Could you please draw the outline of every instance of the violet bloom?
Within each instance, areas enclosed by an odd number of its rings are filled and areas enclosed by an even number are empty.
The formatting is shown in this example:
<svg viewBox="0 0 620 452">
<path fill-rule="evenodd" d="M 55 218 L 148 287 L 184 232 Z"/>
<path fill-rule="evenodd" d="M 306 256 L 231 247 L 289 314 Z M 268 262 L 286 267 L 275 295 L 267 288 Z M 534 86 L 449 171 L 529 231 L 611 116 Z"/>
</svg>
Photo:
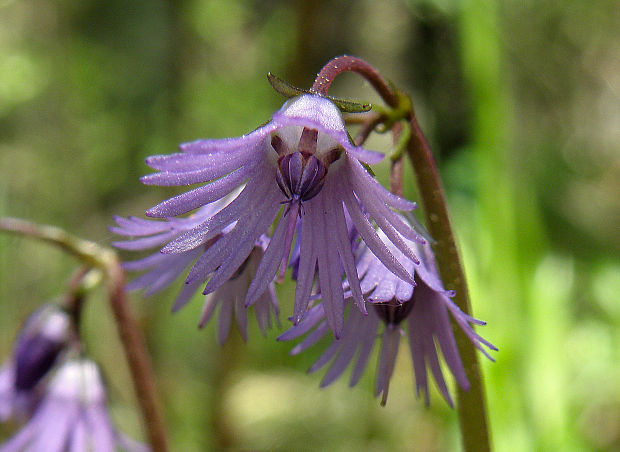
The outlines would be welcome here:
<svg viewBox="0 0 620 452">
<path fill-rule="evenodd" d="M 301 222 L 300 260 L 295 296 L 294 319 L 298 322 L 305 314 L 317 273 L 329 326 L 338 338 L 342 330 L 344 313 L 343 272 L 349 282 L 354 300 L 361 311 L 365 309 L 345 220 L 345 211 L 351 218 L 363 241 L 389 270 L 404 280 L 413 283 L 412 274 L 386 245 L 390 243 L 408 257 L 406 262 L 418 262 L 413 250 L 407 240 L 424 242 L 392 209 L 411 210 L 416 205 L 385 190 L 366 170 L 361 162 L 378 163 L 383 155 L 352 145 L 340 112 L 332 102 L 320 96 L 307 94 L 288 100 L 267 124 L 239 138 L 194 141 L 180 145 L 181 153 L 147 158 L 147 164 L 160 172 L 141 178 L 145 184 L 168 186 L 206 184 L 165 201 L 147 211 L 149 217 L 170 217 L 180 215 L 219 199 L 245 183 L 243 190 L 231 203 L 216 214 L 168 243 L 162 250 L 166 254 L 186 253 L 212 241 L 211 245 L 198 259 L 186 279 L 189 284 L 207 281 L 204 294 L 211 293 L 232 277 L 251 252 L 257 239 L 266 232 L 284 204 L 284 209 L 247 293 L 245 304 L 250 306 L 264 293 L 280 266 L 287 262 L 298 218 Z M 371 222 L 375 222 L 385 234 L 380 238 Z"/>
<path fill-rule="evenodd" d="M 45 452 L 112 452 L 118 450 L 124 450 L 130 452 L 147 452 L 149 448 L 117 432 L 113 427 L 107 411 L 105 391 L 97 366 L 90 360 L 68 360 L 57 371 L 47 389 L 44 397 L 31 418 L 16 435 L 0 446 L 0 452 L 18 452 L 22 451 Z"/>
<path fill-rule="evenodd" d="M 0 422 L 4 422 L 13 416 L 15 409 L 14 409 L 16 394 L 14 382 L 15 380 L 15 368 L 13 362 L 5 362 L 0 369 Z"/>
<path fill-rule="evenodd" d="M 123 267 L 130 271 L 146 271 L 127 285 L 128 290 L 144 289 L 146 295 L 151 295 L 167 287 L 191 266 L 209 247 L 209 242 L 176 254 L 164 254 L 159 252 L 159 247 L 210 218 L 225 206 L 229 199 L 225 198 L 200 208 L 190 218 L 172 218 L 162 221 L 143 219 L 132 217 L 127 218 L 115 217 L 118 227 L 110 227 L 112 231 L 120 235 L 134 237 L 130 240 L 113 243 L 118 248 L 137 251 L 157 248 L 155 253 L 141 259 L 124 263 Z M 220 344 L 224 343 L 228 337 L 233 317 L 243 338 L 247 341 L 247 315 L 244 301 L 253 273 L 256 269 L 269 241 L 262 235 L 243 264 L 234 275 L 214 292 L 206 297 L 199 326 L 203 328 L 210 319 L 219 304 L 220 308 L 217 330 L 217 339 Z M 270 326 L 272 312 L 277 319 L 278 307 L 273 282 L 259 297 L 254 307 L 259 327 L 263 335 Z M 185 285 L 172 307 L 174 313 L 186 305 L 202 283 L 202 281 L 194 281 Z M 228 233 L 229 228 L 222 231 L 222 236 Z"/>
<path fill-rule="evenodd" d="M 396 361 L 401 335 L 407 330 L 415 377 L 417 396 L 422 390 L 428 405 L 429 399 L 427 372 L 429 368 L 441 393 L 449 404 L 453 405 L 438 359 L 439 349 L 448 367 L 461 388 L 468 390 L 469 386 L 450 323 L 449 312 L 458 326 L 483 354 L 493 361 L 482 345 L 492 350 L 498 350 L 477 334 L 470 324 L 484 325 L 485 323 L 462 312 L 450 299 L 455 293 L 444 289 L 436 269 L 434 257 L 429 245 L 412 244 L 421 260 L 419 266 L 409 262 L 395 247 L 390 246 L 391 251 L 414 276 L 415 285 L 400 279 L 392 273 L 367 249 L 362 250 L 358 265 L 362 291 L 373 305 L 365 318 L 357 309 L 350 309 L 341 339 L 334 341 L 308 371 L 313 372 L 332 362 L 321 383 L 322 388 L 329 385 L 339 377 L 351 363 L 355 360 L 349 386 L 355 386 L 366 366 L 378 335 L 380 325 L 384 324 L 379 362 L 376 374 L 375 395 L 382 395 L 382 405 L 386 402 L 390 381 Z M 290 340 L 309 333 L 290 353 L 297 355 L 321 339 L 328 331 L 323 304 L 318 304 L 310 309 L 305 319 L 280 336 L 278 340 Z"/>
<path fill-rule="evenodd" d="M 69 316 L 57 306 L 51 304 L 40 307 L 27 318 L 18 333 L 11 358 L 0 368 L 0 423 L 11 417 L 23 417 L 29 415 L 37 403 L 41 392 L 40 383 L 57 362 L 59 357 L 68 344 L 72 334 Z"/>
</svg>

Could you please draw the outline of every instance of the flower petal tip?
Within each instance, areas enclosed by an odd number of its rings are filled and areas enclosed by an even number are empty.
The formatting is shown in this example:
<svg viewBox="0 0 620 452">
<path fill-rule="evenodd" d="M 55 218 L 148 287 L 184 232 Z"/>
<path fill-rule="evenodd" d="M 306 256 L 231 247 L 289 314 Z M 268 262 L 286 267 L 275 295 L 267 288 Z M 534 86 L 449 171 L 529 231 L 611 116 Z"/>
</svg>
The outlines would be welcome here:
<svg viewBox="0 0 620 452">
<path fill-rule="evenodd" d="M 156 208 L 151 208 L 146 211 L 145 212 L 145 216 L 152 218 L 160 218 L 160 217 L 155 209 Z"/>
<path fill-rule="evenodd" d="M 156 173 L 152 173 L 154 174 L 145 175 L 140 177 L 139 180 L 142 184 L 147 185 L 155 185 L 156 183 L 151 180 L 158 174 Z"/>
</svg>

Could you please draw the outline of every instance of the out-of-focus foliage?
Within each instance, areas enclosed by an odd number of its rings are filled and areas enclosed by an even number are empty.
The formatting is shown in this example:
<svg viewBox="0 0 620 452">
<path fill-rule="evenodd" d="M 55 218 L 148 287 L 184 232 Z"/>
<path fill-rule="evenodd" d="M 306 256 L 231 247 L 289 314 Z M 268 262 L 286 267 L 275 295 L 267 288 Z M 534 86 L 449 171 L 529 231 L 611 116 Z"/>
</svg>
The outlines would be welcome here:
<svg viewBox="0 0 620 452">
<path fill-rule="evenodd" d="M 142 162 L 146 155 L 173 152 L 180 141 L 242 134 L 265 122 L 282 101 L 265 80 L 268 70 L 305 88 L 322 65 L 332 57 L 345 52 L 363 57 L 412 94 L 418 114 L 439 161 L 466 264 L 476 316 L 490 322 L 481 332 L 500 348 L 495 364 L 484 362 L 493 440 L 498 451 L 620 449 L 620 11 L 616 0 L 507 1 L 437 0 L 330 2 L 322 0 L 287 2 L 258 0 L 108 1 L 4 0 L 0 10 L 0 213 L 59 225 L 74 233 L 108 244 L 112 238 L 106 229 L 112 214 L 138 214 L 170 194 L 168 190 L 142 187 L 137 178 L 149 171 Z M 254 327 L 247 347 L 237 341 L 219 349 L 215 344 L 213 326 L 197 331 L 199 298 L 173 317 L 169 313 L 175 289 L 149 300 L 134 296 L 151 347 L 175 450 L 198 451 L 231 448 L 259 450 L 454 450 L 459 445 L 456 416 L 435 393 L 429 410 L 414 397 L 410 358 L 402 353 L 386 409 L 372 397 L 372 371 L 352 390 L 342 381 L 325 390 L 318 389 L 319 377 L 303 373 L 320 351 L 293 358 L 286 355 L 291 345 L 276 343 L 277 330 L 262 339 Z M 37 304 L 60 295 L 76 263 L 56 250 L 29 241 L 0 235 L 0 357 L 6 356 L 18 324 Z M 89 351 L 101 364 L 111 386 L 113 415 L 126 431 L 140 436 L 140 425 L 113 323 L 102 295 L 95 295 L 85 309 L 85 332 Z M 334 84 L 334 94 L 376 101 L 365 82 L 346 74 Z M 290 312 L 292 287 L 285 285 L 279 293 L 284 313 Z M 412 179 L 406 181 L 407 196 L 416 198 Z M 370 145 L 389 146 L 388 140 L 375 139 Z M 0 427 L 0 437 L 10 434 L 10 427 Z M 386 182 L 387 166 L 377 174 Z"/>
</svg>

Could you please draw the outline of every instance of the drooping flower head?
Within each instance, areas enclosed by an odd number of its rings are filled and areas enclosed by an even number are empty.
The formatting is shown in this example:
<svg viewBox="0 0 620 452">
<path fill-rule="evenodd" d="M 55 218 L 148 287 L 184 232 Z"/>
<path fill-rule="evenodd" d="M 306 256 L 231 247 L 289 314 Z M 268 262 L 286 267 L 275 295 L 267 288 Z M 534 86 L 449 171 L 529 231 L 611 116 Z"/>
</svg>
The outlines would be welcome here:
<svg viewBox="0 0 620 452">
<path fill-rule="evenodd" d="M 37 387 L 42 379 L 46 376 L 55 364 L 70 340 L 72 333 L 69 315 L 56 305 L 48 304 L 40 307 L 27 318 L 18 333 L 12 355 L 0 369 L 0 423 L 12 416 L 22 417 L 28 415 L 38 401 L 42 389 Z"/>
<path fill-rule="evenodd" d="M 285 206 L 246 295 L 245 304 L 250 306 L 265 292 L 280 266 L 288 261 L 292 241 L 299 221 L 301 238 L 294 312 L 295 321 L 299 321 L 305 314 L 316 278 L 320 287 L 328 323 L 337 338 L 342 331 L 344 311 L 343 275 L 347 278 L 355 303 L 363 313 L 365 307 L 344 215 L 349 216 L 366 245 L 389 270 L 404 280 L 413 283 L 412 274 L 386 245 L 390 243 L 406 256 L 407 262 L 418 262 L 410 241 L 425 241 L 391 209 L 412 210 L 416 205 L 387 191 L 367 172 L 362 163 L 377 163 L 383 156 L 351 144 L 340 111 L 330 100 L 316 95 L 305 94 L 287 101 L 267 124 L 240 138 L 196 141 L 180 145 L 181 153 L 147 158 L 147 164 L 159 172 L 141 178 L 145 184 L 170 186 L 205 184 L 161 203 L 147 211 L 148 216 L 165 218 L 181 215 L 218 200 L 242 186 L 240 194 L 219 212 L 170 241 L 161 251 L 166 254 L 183 254 L 209 244 L 189 272 L 187 284 L 207 282 L 203 293 L 211 293 L 231 278 L 248 257 L 259 237 L 266 233 L 281 209 Z M 377 224 L 384 236 L 378 235 L 371 221 Z"/>
<path fill-rule="evenodd" d="M 198 257 L 208 249 L 211 242 L 205 243 L 181 253 L 167 254 L 158 252 L 161 246 L 209 219 L 224 207 L 230 200 L 228 196 L 200 208 L 189 218 L 169 218 L 164 221 L 151 220 L 132 217 L 127 218 L 115 217 L 118 227 L 110 227 L 112 231 L 120 235 L 133 237 L 129 240 L 114 242 L 115 246 L 122 249 L 139 251 L 157 248 L 156 252 L 142 259 L 126 262 L 122 265 L 129 271 L 146 271 L 127 285 L 128 290 L 144 289 L 146 295 L 151 295 L 170 285 L 194 263 Z M 242 337 L 247 341 L 247 316 L 244 301 L 251 278 L 269 242 L 267 237 L 261 236 L 248 257 L 234 275 L 214 292 L 206 297 L 199 326 L 203 328 L 211 318 L 217 307 L 220 306 L 217 333 L 218 342 L 222 344 L 227 340 L 234 317 Z M 271 325 L 272 312 L 276 319 L 279 311 L 273 283 L 272 282 L 253 305 L 260 330 L 264 334 Z M 202 283 L 199 279 L 185 285 L 176 299 L 172 308 L 174 313 L 186 305 Z M 226 235 L 231 228 L 222 229 L 221 235 Z"/>
<path fill-rule="evenodd" d="M 58 369 L 46 390 L 45 395 L 27 424 L 9 440 L 0 446 L 0 452 L 40 451 L 51 452 L 112 452 L 118 450 L 133 452 L 147 452 L 149 448 L 129 438 L 115 430 L 107 413 L 105 390 L 97 366 L 92 361 L 81 359 L 67 361 Z"/>
<path fill-rule="evenodd" d="M 406 328 L 413 363 L 417 395 L 423 392 L 428 405 L 429 399 L 427 369 L 431 371 L 440 391 L 448 403 L 452 406 L 452 401 L 439 362 L 438 356 L 440 349 L 448 367 L 461 388 L 467 390 L 469 386 L 450 323 L 450 314 L 460 328 L 481 352 L 492 360 L 482 345 L 492 350 L 498 350 L 474 331 L 471 324 L 483 325 L 485 323 L 465 314 L 449 299 L 455 294 L 444 289 L 436 269 L 434 257 L 430 246 L 411 243 L 420 259 L 420 265 L 413 265 L 394 245 L 389 245 L 392 252 L 406 268 L 414 274 L 415 284 L 400 279 L 387 269 L 383 263 L 366 248 L 361 250 L 358 266 L 362 291 L 373 305 L 365 318 L 357 309 L 349 309 L 341 339 L 335 340 L 308 371 L 314 372 L 332 362 L 321 383 L 322 387 L 329 385 L 339 377 L 351 363 L 355 361 L 350 381 L 351 387 L 357 383 L 367 364 L 374 346 L 380 326 L 384 325 L 381 341 L 381 348 L 375 383 L 376 396 L 382 394 L 382 405 L 386 402 L 390 381 L 396 361 L 401 336 Z M 304 320 L 280 336 L 279 340 L 290 340 L 308 334 L 290 353 L 297 354 L 313 345 L 325 335 L 328 330 L 323 303 L 312 307 Z"/>
</svg>

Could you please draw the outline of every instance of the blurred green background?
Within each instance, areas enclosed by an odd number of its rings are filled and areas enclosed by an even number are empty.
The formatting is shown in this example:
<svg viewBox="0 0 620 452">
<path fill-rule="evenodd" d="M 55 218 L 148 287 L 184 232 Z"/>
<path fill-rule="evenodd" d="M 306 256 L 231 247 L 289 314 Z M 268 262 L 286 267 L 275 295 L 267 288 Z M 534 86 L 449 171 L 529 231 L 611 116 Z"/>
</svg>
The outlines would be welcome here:
<svg viewBox="0 0 620 452">
<path fill-rule="evenodd" d="M 413 96 L 417 114 L 437 156 L 466 265 L 475 315 L 489 322 L 478 331 L 499 347 L 496 364 L 483 361 L 493 442 L 497 451 L 620 451 L 620 9 L 616 0 L 495 1 L 491 0 L 273 1 L 264 0 L 102 1 L 1 0 L 0 5 L 0 214 L 53 224 L 106 245 L 115 238 L 107 230 L 112 214 L 139 214 L 174 192 L 140 185 L 138 177 L 149 172 L 143 161 L 147 155 L 174 152 L 178 143 L 199 138 L 242 135 L 266 121 L 282 101 L 265 80 L 268 70 L 307 88 L 322 65 L 343 52 L 365 58 Z M 254 324 L 247 347 L 234 340 L 221 349 L 215 343 L 213 323 L 203 331 L 196 329 L 201 303 L 199 297 L 174 317 L 168 312 L 181 283 L 155 298 L 132 296 L 152 352 L 175 451 L 243 450 L 420 451 L 459 450 L 456 414 L 433 392 L 430 410 L 414 397 L 410 358 L 403 347 L 385 409 L 372 396 L 374 362 L 356 388 L 348 389 L 346 379 L 320 391 L 320 376 L 304 373 L 323 348 L 318 347 L 298 357 L 287 356 L 292 344 L 275 343 L 276 329 L 263 340 Z M 20 238 L 0 234 L 0 360 L 7 356 L 18 324 L 38 303 L 59 297 L 77 262 L 53 248 Z M 142 435 L 126 366 L 104 296 L 97 291 L 86 308 L 84 332 L 89 353 L 101 363 L 110 385 L 110 406 L 117 425 L 134 436 Z M 333 94 L 376 100 L 365 82 L 346 74 L 334 84 Z M 290 284 L 279 291 L 284 323 L 292 308 Z M 410 170 L 406 186 L 408 198 L 416 197 Z M 389 143 L 379 137 L 368 146 L 385 149 Z M 387 166 L 377 172 L 387 182 Z M 0 439 L 11 432 L 0 426 Z"/>
</svg>

